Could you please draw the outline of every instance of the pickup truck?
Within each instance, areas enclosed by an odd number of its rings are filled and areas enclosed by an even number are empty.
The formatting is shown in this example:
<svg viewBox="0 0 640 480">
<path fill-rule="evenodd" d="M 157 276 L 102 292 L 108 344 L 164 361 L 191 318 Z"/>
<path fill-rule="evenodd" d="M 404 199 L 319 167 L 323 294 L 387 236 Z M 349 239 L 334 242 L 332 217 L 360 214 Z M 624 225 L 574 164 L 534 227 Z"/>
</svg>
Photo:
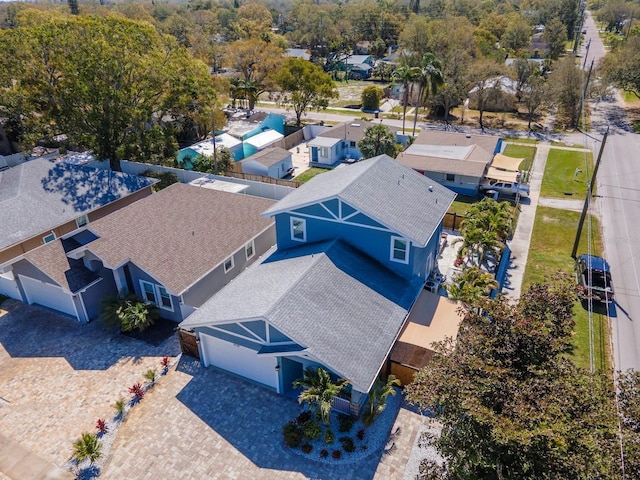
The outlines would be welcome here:
<svg viewBox="0 0 640 480">
<path fill-rule="evenodd" d="M 490 190 L 498 192 L 499 195 L 504 196 L 506 195 L 515 196 L 519 194 L 522 197 L 529 197 L 529 185 L 521 183 L 497 181 L 498 180 L 491 180 L 487 183 L 480 185 L 480 191 L 484 193 L 490 191 Z"/>
<path fill-rule="evenodd" d="M 595 300 L 602 303 L 611 303 L 614 299 L 614 292 L 610 272 L 610 266 L 603 258 L 591 255 L 582 254 L 578 257 L 575 265 L 576 279 L 579 286 L 587 296 L 588 294 Z"/>
</svg>

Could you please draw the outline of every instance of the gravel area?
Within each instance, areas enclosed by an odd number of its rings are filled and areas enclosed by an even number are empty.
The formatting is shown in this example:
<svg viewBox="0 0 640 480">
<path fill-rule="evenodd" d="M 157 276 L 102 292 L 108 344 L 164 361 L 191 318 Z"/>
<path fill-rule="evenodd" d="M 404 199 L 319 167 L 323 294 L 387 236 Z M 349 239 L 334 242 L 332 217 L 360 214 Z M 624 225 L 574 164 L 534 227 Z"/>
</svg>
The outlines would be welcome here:
<svg viewBox="0 0 640 480">
<path fill-rule="evenodd" d="M 423 415 L 421 427 L 416 438 L 411 454 L 407 463 L 404 475 L 402 480 L 415 480 L 419 472 L 420 465 L 423 459 L 428 459 L 440 465 L 444 464 L 444 460 L 433 445 L 432 440 L 440 435 L 443 426 L 436 420 Z"/>
</svg>

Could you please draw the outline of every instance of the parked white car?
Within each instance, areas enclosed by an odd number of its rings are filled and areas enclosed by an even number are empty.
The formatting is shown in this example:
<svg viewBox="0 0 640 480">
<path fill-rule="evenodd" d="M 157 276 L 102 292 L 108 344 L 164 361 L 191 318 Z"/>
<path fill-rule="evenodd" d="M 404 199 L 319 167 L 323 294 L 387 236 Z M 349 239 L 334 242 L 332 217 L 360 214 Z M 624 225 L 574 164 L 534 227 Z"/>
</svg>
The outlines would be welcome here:
<svg viewBox="0 0 640 480">
<path fill-rule="evenodd" d="M 524 183 L 508 182 L 493 180 L 491 180 L 487 183 L 480 185 L 480 191 L 484 193 L 492 190 L 503 196 L 515 196 L 519 194 L 522 197 L 529 197 L 529 185 Z"/>
</svg>

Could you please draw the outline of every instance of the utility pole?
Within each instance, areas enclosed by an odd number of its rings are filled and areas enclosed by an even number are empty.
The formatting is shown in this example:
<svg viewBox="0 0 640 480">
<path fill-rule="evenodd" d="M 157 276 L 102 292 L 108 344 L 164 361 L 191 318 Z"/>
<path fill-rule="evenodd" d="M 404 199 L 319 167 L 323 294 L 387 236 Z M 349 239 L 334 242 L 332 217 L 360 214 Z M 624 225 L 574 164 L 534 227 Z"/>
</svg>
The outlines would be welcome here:
<svg viewBox="0 0 640 480">
<path fill-rule="evenodd" d="M 588 187 L 587 193 L 579 221 L 578 227 L 572 251 L 571 256 L 575 259 L 583 226 L 593 189 L 595 185 L 596 177 L 600 164 L 603 152 L 609 132 L 609 128 L 608 128 L 604 135 L 592 176 L 590 183 Z"/>
<path fill-rule="evenodd" d="M 586 98 L 588 85 L 590 80 L 590 78 L 594 63 L 594 60 L 592 60 L 584 87 L 580 100 L 580 104 L 578 110 L 579 114 L 576 118 L 576 123 L 574 126 L 576 129 L 579 125 L 580 117 L 580 113 L 582 112 L 584 105 L 584 99 Z"/>
<path fill-rule="evenodd" d="M 583 64 L 582 69 L 584 70 L 586 63 L 589 51 L 591 42 L 591 40 L 590 38 L 586 47 L 586 50 Z"/>
</svg>

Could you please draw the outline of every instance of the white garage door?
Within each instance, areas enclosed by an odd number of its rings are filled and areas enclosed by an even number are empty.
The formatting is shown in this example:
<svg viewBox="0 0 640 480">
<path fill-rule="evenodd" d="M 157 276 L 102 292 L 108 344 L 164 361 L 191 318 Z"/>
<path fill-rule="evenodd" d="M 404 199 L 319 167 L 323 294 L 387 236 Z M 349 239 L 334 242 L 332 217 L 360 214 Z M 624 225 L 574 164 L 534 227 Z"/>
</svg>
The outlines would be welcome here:
<svg viewBox="0 0 640 480">
<path fill-rule="evenodd" d="M 71 295 L 64 292 L 62 288 L 27 277 L 20 275 L 19 278 L 26 295 L 28 303 L 32 304 L 34 303 L 77 317 L 76 310 L 73 303 Z"/>
<path fill-rule="evenodd" d="M 15 280 L 11 280 L 0 275 L 0 294 L 22 301 L 22 298 L 16 282 Z"/>
<path fill-rule="evenodd" d="M 277 390 L 278 386 L 278 375 L 275 369 L 276 363 L 276 358 L 272 357 L 264 357 L 258 356 L 256 352 L 250 349 L 227 342 L 205 334 L 200 334 L 200 339 L 205 361 L 207 365 L 211 365 L 271 387 Z"/>
</svg>

